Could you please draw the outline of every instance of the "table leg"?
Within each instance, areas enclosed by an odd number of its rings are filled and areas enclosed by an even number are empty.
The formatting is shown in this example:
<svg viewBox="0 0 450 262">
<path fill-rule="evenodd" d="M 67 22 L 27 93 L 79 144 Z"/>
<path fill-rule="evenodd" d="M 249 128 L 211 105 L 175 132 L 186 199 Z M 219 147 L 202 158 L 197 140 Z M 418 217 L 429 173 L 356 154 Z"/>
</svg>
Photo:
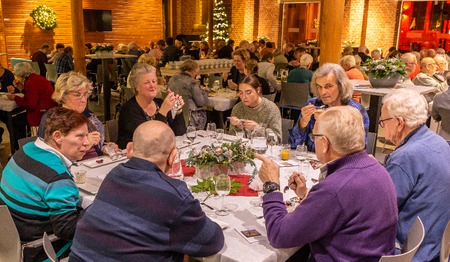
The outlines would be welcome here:
<svg viewBox="0 0 450 262">
<path fill-rule="evenodd" d="M 104 112 L 104 116 L 105 122 L 111 119 L 110 105 L 111 99 L 111 91 L 108 66 L 108 60 L 110 59 L 102 59 L 103 77 L 103 94 Z"/>
<path fill-rule="evenodd" d="M 369 125 L 369 132 L 377 133 L 378 131 L 378 123 L 380 115 L 381 109 L 381 97 L 372 95 L 370 98 L 370 103 L 368 113 L 369 118 L 370 122 Z"/>
</svg>

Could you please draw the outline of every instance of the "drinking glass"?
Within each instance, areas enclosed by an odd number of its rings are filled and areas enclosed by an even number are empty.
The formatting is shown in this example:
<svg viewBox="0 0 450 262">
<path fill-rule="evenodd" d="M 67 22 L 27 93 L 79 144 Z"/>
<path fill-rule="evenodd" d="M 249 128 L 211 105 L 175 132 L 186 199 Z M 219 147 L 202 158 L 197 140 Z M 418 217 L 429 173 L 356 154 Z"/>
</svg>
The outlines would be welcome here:
<svg viewBox="0 0 450 262">
<path fill-rule="evenodd" d="M 284 160 L 289 160 L 290 154 L 290 148 L 291 148 L 290 144 L 283 144 L 281 148 L 281 159 Z"/>
<path fill-rule="evenodd" d="M 299 173 L 305 177 L 306 181 L 309 179 L 309 175 L 310 165 L 308 162 L 309 161 L 304 160 L 306 161 L 300 161 L 299 164 Z"/>
<path fill-rule="evenodd" d="M 307 146 L 303 144 L 302 145 L 298 145 L 296 148 L 296 159 L 300 161 L 306 160 L 308 153 Z"/>
<path fill-rule="evenodd" d="M 108 155 L 111 159 L 111 160 L 115 160 L 119 158 L 119 154 L 115 151 L 114 145 L 110 144 L 109 144 L 105 146 L 105 150 Z"/>
<path fill-rule="evenodd" d="M 224 204 L 224 200 L 225 196 L 229 194 L 231 189 L 231 181 L 229 176 L 227 175 L 222 174 L 217 177 L 215 184 L 216 193 L 223 198 L 222 199 L 221 209 L 215 212 L 217 215 L 224 216 L 228 215 L 229 213 L 225 208 Z"/>
<path fill-rule="evenodd" d="M 207 126 L 207 130 L 206 128 L 209 138 L 210 136 L 213 140 L 215 139 L 217 134 L 216 133 L 216 124 L 214 123 L 208 123 Z"/>
<path fill-rule="evenodd" d="M 209 75 L 206 75 L 203 80 L 203 85 L 207 87 L 209 87 Z"/>
<path fill-rule="evenodd" d="M 256 152 L 260 154 L 265 154 L 267 150 L 267 144 L 266 129 L 265 127 L 261 125 L 259 128 L 254 129 L 252 133 L 251 134 L 251 142 L 252 146 L 255 151 Z"/>
<path fill-rule="evenodd" d="M 194 141 L 196 137 L 196 128 L 193 126 L 189 126 L 187 129 L 186 133 L 186 137 L 189 141 L 190 143 L 190 147 Z"/>
<path fill-rule="evenodd" d="M 167 175 L 175 179 L 183 180 L 184 176 L 182 168 L 181 157 L 181 152 L 182 151 L 178 150 L 175 157 L 174 161 Z"/>
<path fill-rule="evenodd" d="M 269 159 L 272 159 L 273 157 L 273 151 L 272 153 L 273 146 L 278 144 L 278 137 L 274 132 L 270 131 L 268 131 L 267 134 L 267 145 L 270 146 L 270 151 Z"/>
<path fill-rule="evenodd" d="M 221 85 L 219 81 L 220 80 L 215 80 L 213 84 L 213 88 L 211 88 L 215 91 L 218 91 L 220 89 L 220 85 Z"/>
<path fill-rule="evenodd" d="M 218 142 L 222 143 L 223 138 L 224 134 L 224 129 L 219 129 L 221 128 L 217 129 L 216 130 L 216 134 Z"/>
<path fill-rule="evenodd" d="M 242 140 L 244 138 L 245 134 L 245 132 L 243 131 L 236 131 L 235 134 L 238 139 Z"/>
</svg>

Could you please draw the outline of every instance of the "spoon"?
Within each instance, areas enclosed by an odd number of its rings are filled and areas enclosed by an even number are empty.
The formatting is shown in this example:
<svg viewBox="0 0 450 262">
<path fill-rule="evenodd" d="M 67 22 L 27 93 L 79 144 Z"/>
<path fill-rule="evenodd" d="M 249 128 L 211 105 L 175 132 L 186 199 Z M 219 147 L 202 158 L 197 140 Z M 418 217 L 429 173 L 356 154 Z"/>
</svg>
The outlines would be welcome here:
<svg viewBox="0 0 450 262">
<path fill-rule="evenodd" d="M 285 188 L 283 190 L 284 193 L 287 193 L 289 191 L 290 187 L 290 185 L 291 185 L 296 182 L 294 181 L 290 183 L 289 184 L 289 185 L 285 186 Z"/>
</svg>

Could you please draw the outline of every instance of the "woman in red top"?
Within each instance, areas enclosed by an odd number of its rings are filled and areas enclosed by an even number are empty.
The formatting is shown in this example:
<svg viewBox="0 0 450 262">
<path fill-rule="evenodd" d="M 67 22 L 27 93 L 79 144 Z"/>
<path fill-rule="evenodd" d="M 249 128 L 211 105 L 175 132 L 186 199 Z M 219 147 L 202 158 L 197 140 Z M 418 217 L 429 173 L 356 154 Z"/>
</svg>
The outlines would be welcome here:
<svg viewBox="0 0 450 262">
<path fill-rule="evenodd" d="M 30 126 L 35 127 L 39 126 L 41 118 L 46 111 L 57 105 L 51 98 L 54 90 L 52 85 L 46 78 L 34 73 L 30 64 L 26 62 L 22 62 L 14 65 L 14 72 L 16 77 L 15 84 L 18 89 L 22 90 L 24 97 L 16 94 L 6 94 L 9 100 L 14 100 L 18 106 L 23 107 L 27 110 L 27 120 Z"/>
</svg>

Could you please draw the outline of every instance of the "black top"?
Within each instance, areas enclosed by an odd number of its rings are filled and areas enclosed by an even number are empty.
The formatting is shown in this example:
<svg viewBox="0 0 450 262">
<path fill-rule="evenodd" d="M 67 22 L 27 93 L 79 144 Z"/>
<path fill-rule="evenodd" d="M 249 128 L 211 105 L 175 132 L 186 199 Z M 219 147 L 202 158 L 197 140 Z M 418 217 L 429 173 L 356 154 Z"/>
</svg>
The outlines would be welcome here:
<svg viewBox="0 0 450 262">
<path fill-rule="evenodd" d="M 238 69 L 234 66 L 230 69 L 230 72 L 228 76 L 228 80 L 232 80 L 234 83 L 239 84 L 241 83 L 245 76 L 245 74 L 244 73 L 240 73 Z"/>
<path fill-rule="evenodd" d="M 119 118 L 119 131 L 117 145 L 122 149 L 126 148 L 127 143 L 132 141 L 133 134 L 136 128 L 141 124 L 147 121 L 152 120 L 158 120 L 162 122 L 167 123 L 172 129 L 176 136 L 180 136 L 186 133 L 186 127 L 184 119 L 183 114 L 179 114 L 173 119 L 170 111 L 168 112 L 167 117 L 164 116 L 158 112 L 153 116 L 148 116 L 145 112 L 139 105 L 136 100 L 136 97 L 133 97 L 122 106 L 120 111 Z M 164 100 L 155 97 L 154 101 L 157 106 L 157 111 L 158 111 Z"/>
<path fill-rule="evenodd" d="M 223 58 L 232 59 L 232 55 L 233 51 L 232 47 L 227 45 L 228 46 L 225 46 L 219 50 L 218 51 L 218 58 Z"/>
<path fill-rule="evenodd" d="M 7 87 L 9 86 L 13 86 L 14 76 L 14 74 L 9 70 L 5 68 L 4 67 L 4 72 L 2 76 L 0 76 L 0 80 L 1 86 L 0 92 L 8 92 Z M 18 91 L 15 87 L 16 92 L 18 92 Z"/>
</svg>

